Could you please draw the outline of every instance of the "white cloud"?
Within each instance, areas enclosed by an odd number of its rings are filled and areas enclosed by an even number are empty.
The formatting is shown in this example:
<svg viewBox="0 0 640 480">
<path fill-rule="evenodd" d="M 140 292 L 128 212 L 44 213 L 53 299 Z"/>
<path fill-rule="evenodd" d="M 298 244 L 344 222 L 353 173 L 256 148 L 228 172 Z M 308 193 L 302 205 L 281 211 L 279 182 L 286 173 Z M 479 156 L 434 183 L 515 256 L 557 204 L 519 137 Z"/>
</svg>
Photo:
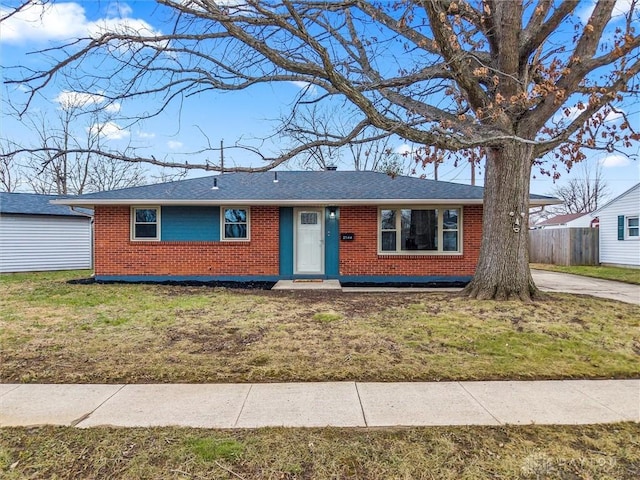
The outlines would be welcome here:
<svg viewBox="0 0 640 480">
<path fill-rule="evenodd" d="M 618 16 L 625 15 L 629 12 L 631 8 L 632 0 L 617 0 L 616 4 L 613 9 L 612 13 L 612 17 L 616 17 Z M 576 13 L 581 22 L 585 25 L 587 24 L 595 8 L 596 2 L 587 2 L 585 7 L 580 10 Z"/>
<path fill-rule="evenodd" d="M 60 105 L 60 108 L 64 110 L 78 108 L 83 108 L 95 106 L 97 107 L 109 100 L 101 92 L 95 93 L 78 92 L 74 91 L 62 90 L 53 100 Z M 111 102 L 113 103 L 108 103 L 103 107 L 104 111 L 111 113 L 118 113 L 121 109 L 121 102 Z"/>
<path fill-rule="evenodd" d="M 599 164 L 606 168 L 625 167 L 631 163 L 629 158 L 623 155 L 610 155 L 603 158 L 599 160 Z"/>
<path fill-rule="evenodd" d="M 413 146 L 410 145 L 406 143 L 404 143 L 399 146 L 395 148 L 394 153 L 401 155 L 409 155 L 413 154 L 414 150 Z"/>
<path fill-rule="evenodd" d="M 174 141 L 172 140 L 167 142 L 167 146 L 168 148 L 173 150 L 181 148 L 183 145 L 183 143 L 179 141 Z"/>
<path fill-rule="evenodd" d="M 111 2 L 107 8 L 107 15 L 110 17 L 129 17 L 133 13 L 133 9 L 128 5 L 119 1 L 115 2 Z"/>
<path fill-rule="evenodd" d="M 120 140 L 126 138 L 131 134 L 127 131 L 114 122 L 110 122 L 98 123 L 89 128 L 89 132 L 93 135 L 98 135 L 103 138 L 110 140 Z"/>
<path fill-rule="evenodd" d="M 290 81 L 289 83 L 293 85 L 302 90 L 306 90 L 306 93 L 313 94 L 317 93 L 317 86 L 308 82 L 302 81 Z"/>
<path fill-rule="evenodd" d="M 105 106 L 104 110 L 110 113 L 118 113 L 121 109 L 121 103 L 117 102 L 115 102 L 109 104 Z"/>
<path fill-rule="evenodd" d="M 567 107 L 560 110 L 553 116 L 552 120 L 554 124 L 563 123 L 561 124 L 567 125 L 577 118 L 581 114 L 583 110 L 578 108 L 576 105 L 571 107 Z"/>
<path fill-rule="evenodd" d="M 159 34 L 145 20 L 129 18 L 133 10 L 127 5 L 122 3 L 117 9 L 110 8 L 107 18 L 90 21 L 86 16 L 85 10 L 80 4 L 72 2 L 63 2 L 59 3 L 35 1 L 25 8 L 4 21 L 0 30 L 0 42 L 15 44 L 36 43 L 44 43 L 50 41 L 89 37 L 94 37 L 107 31 L 123 32 L 141 35 L 155 35 Z M 0 16 L 7 15 L 11 10 L 4 8 L 0 8 Z"/>
<path fill-rule="evenodd" d="M 612 16 L 624 15 L 628 13 L 630 11 L 632 4 L 632 0 L 617 0 L 617 1 L 612 13 Z"/>
<path fill-rule="evenodd" d="M 613 122 L 623 118 L 623 112 L 621 111 L 618 112 L 610 111 L 605 118 L 605 122 Z"/>
<path fill-rule="evenodd" d="M 54 101 L 58 103 L 62 109 L 81 108 L 93 105 L 97 105 L 102 103 L 106 100 L 103 95 L 99 93 L 94 94 L 79 92 L 63 90 L 56 97 Z"/>
<path fill-rule="evenodd" d="M 140 138 L 147 139 L 152 139 L 156 137 L 156 134 L 151 132 L 144 132 L 142 131 L 138 133 L 138 137 Z"/>
</svg>

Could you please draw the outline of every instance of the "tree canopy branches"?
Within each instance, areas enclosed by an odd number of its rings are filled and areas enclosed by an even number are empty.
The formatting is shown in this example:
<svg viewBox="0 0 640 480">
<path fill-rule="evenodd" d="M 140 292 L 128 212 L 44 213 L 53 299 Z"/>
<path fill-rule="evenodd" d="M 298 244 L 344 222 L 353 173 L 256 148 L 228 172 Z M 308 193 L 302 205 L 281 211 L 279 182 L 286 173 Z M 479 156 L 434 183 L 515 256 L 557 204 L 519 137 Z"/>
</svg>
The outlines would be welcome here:
<svg viewBox="0 0 640 480">
<path fill-rule="evenodd" d="M 599 0 L 584 26 L 575 15 L 579 0 L 539 0 L 530 6 L 517 1 L 443 0 L 380 2 L 349 0 L 332 2 L 281 0 L 222 2 L 207 0 L 156 0 L 159 5 L 174 16 L 170 33 L 162 34 L 123 27 L 98 33 L 45 52 L 54 59 L 50 68 L 35 72 L 20 70 L 5 81 L 28 87 L 33 97 L 61 75 L 76 91 L 90 93 L 100 90 L 112 102 L 149 97 L 152 108 L 138 114 L 141 119 L 159 114 L 170 104 L 200 97 L 209 90 L 242 91 L 260 83 L 303 82 L 321 93 L 314 98 L 303 90 L 304 99 L 321 103 L 346 102 L 358 113 L 353 131 L 369 127 L 395 134 L 411 142 L 451 151 L 469 151 L 479 147 L 498 148 L 506 141 L 533 145 L 536 158 L 563 145 L 581 142 L 583 147 L 615 148 L 639 137 L 630 122 L 613 135 L 590 136 L 588 125 L 600 110 L 619 103 L 628 91 L 636 91 L 640 69 L 640 37 L 635 29 L 638 19 L 637 1 L 633 0 L 625 19 L 612 20 L 616 1 Z M 320 136 L 289 151 L 263 159 L 267 162 L 260 170 L 271 168 L 329 139 Z M 172 164 L 150 158 L 121 156 L 125 160 Z M 341 140 L 331 140 L 331 145 L 348 144 L 354 137 L 344 134 Z M 197 166 L 215 170 L 218 165 L 213 161 Z"/>
</svg>

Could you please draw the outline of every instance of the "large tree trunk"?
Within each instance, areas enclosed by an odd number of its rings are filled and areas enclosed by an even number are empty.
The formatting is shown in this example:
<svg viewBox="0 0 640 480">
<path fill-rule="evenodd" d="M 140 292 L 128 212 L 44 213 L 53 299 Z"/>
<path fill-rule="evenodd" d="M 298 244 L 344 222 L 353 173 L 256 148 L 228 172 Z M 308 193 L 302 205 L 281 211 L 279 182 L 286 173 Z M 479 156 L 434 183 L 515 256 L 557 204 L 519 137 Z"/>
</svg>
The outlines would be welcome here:
<svg viewBox="0 0 640 480">
<path fill-rule="evenodd" d="M 484 206 L 483 213 L 483 233 L 479 258 L 477 268 L 473 279 L 463 292 L 472 298 L 483 299 L 500 299 L 518 298 L 524 301 L 530 301 L 539 293 L 530 275 L 528 245 L 528 216 L 532 151 L 530 146 L 510 142 L 499 149 L 488 150 L 485 174 Z"/>
</svg>

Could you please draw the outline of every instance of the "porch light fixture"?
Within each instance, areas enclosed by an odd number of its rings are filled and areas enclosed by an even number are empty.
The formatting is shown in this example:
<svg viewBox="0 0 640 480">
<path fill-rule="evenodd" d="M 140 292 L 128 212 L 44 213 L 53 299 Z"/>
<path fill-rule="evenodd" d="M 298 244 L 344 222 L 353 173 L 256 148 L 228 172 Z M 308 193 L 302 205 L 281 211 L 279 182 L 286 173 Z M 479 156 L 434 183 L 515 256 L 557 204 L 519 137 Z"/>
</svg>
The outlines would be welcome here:
<svg viewBox="0 0 640 480">
<path fill-rule="evenodd" d="M 335 207 L 329 207 L 329 216 L 331 219 L 335 219 L 336 215 L 337 208 Z"/>
</svg>

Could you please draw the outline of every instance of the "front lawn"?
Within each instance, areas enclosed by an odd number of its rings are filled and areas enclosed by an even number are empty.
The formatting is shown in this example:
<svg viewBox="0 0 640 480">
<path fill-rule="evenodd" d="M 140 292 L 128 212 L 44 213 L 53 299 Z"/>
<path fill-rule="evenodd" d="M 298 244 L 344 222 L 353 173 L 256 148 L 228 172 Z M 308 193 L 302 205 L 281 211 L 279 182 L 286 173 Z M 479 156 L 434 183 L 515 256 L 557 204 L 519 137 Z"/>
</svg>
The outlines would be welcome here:
<svg viewBox="0 0 640 480">
<path fill-rule="evenodd" d="M 547 264 L 531 264 L 531 268 L 550 271 L 579 275 L 607 280 L 611 280 L 640 285 L 640 269 L 618 267 L 598 266 L 566 266 Z"/>
<path fill-rule="evenodd" d="M 57 427 L 0 429 L 0 476 L 6 480 L 67 478 L 170 479 L 366 479 L 371 480 L 404 479 L 635 479 L 640 478 L 640 425 L 632 423 L 621 423 L 611 425 L 563 426 L 441 427 L 373 430 L 351 429 L 303 429 L 217 430 L 170 428 L 130 429 L 102 428 L 82 429 Z"/>
<path fill-rule="evenodd" d="M 447 293 L 346 293 L 331 291 L 295 292 L 219 289 L 215 288 L 159 285 L 69 284 L 65 280 L 87 274 L 75 273 L 3 275 L 0 279 L 0 342 L 3 346 L 0 373 L 3 382 L 102 383 L 327 381 L 331 380 L 398 381 L 639 377 L 640 373 L 640 307 L 614 301 L 569 295 L 551 295 L 547 300 L 528 305 L 517 302 L 470 301 Z"/>
</svg>

